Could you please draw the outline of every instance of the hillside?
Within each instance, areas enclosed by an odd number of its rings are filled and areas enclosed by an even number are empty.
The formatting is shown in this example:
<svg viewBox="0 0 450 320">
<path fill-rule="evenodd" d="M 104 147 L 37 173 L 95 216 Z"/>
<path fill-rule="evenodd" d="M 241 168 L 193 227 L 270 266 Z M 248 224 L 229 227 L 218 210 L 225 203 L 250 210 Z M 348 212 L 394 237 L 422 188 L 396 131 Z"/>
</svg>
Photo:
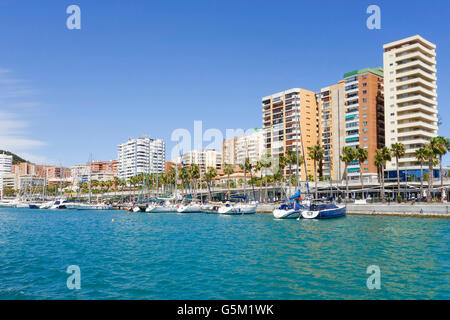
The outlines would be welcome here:
<svg viewBox="0 0 450 320">
<path fill-rule="evenodd" d="M 8 155 L 12 155 L 13 157 L 13 164 L 16 164 L 22 162 L 29 162 L 27 161 L 13 153 L 6 151 L 0 150 L 0 154 L 4 153 Z"/>
</svg>

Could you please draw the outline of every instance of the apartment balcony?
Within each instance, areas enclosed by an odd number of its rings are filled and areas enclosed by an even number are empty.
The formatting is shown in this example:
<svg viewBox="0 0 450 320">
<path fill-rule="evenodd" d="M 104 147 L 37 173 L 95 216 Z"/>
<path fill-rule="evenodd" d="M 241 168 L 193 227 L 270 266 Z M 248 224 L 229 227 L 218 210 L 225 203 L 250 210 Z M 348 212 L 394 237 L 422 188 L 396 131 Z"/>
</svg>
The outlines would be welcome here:
<svg viewBox="0 0 450 320">
<path fill-rule="evenodd" d="M 433 122 L 437 122 L 438 120 L 436 116 L 423 113 L 424 112 L 411 112 L 407 113 L 404 113 L 400 114 L 397 116 L 397 120 L 401 121 L 404 120 L 421 119 Z"/>
<path fill-rule="evenodd" d="M 437 89 L 437 85 L 429 81 L 427 81 L 419 77 L 413 77 L 415 78 L 404 80 L 400 80 L 396 82 L 396 86 L 412 85 L 416 84 L 420 85 L 425 88 L 432 91 Z"/>
<path fill-rule="evenodd" d="M 423 112 L 427 114 L 434 115 L 438 114 L 437 113 L 437 108 L 434 106 L 428 106 L 423 104 L 415 103 L 417 104 L 413 104 L 404 106 L 398 106 L 398 112 L 403 112 L 408 111 Z"/>
<path fill-rule="evenodd" d="M 437 130 L 437 123 L 436 125 L 433 121 L 432 123 L 418 120 L 419 121 L 414 121 L 402 123 L 398 123 L 397 126 L 398 129 L 418 128 L 422 128 L 426 130 Z"/>
<path fill-rule="evenodd" d="M 348 97 L 344 99 L 345 103 L 348 103 L 355 100 L 358 100 L 359 96 L 358 94 L 354 95 L 356 96 Z"/>
<path fill-rule="evenodd" d="M 420 51 L 415 51 L 413 52 L 401 55 L 397 55 L 396 59 L 395 57 L 395 62 L 397 62 L 397 63 L 404 60 L 407 60 L 415 58 L 420 59 L 426 63 L 431 64 L 429 65 L 434 65 L 436 64 L 436 60 L 434 57 L 432 58 L 426 55 Z"/>
<path fill-rule="evenodd" d="M 409 62 L 398 65 L 397 66 L 397 74 L 401 73 L 401 71 L 400 70 L 408 68 L 412 68 L 417 69 L 421 68 L 425 70 L 426 72 L 433 73 L 435 74 L 437 71 L 435 67 L 431 65 L 431 66 L 425 63 L 420 60 L 415 60 Z"/>
<path fill-rule="evenodd" d="M 397 100 L 397 104 L 409 103 L 414 102 L 422 102 L 429 105 L 435 106 L 437 105 L 437 101 L 425 97 L 419 94 L 416 95 L 403 98 L 398 98 Z"/>
<path fill-rule="evenodd" d="M 396 73 L 396 79 L 399 80 L 400 80 L 405 77 L 420 77 L 428 81 L 435 82 L 437 81 L 437 79 L 436 75 L 431 73 L 425 72 L 423 70 L 419 69 L 413 69 L 415 70 L 410 70 L 399 72 Z"/>
<path fill-rule="evenodd" d="M 421 44 L 420 43 L 416 43 L 414 44 L 405 46 L 396 50 L 397 56 L 401 56 L 400 55 L 405 52 L 418 50 L 427 56 L 430 55 L 434 58 L 436 55 L 436 53 L 432 50 L 427 48 Z"/>
<path fill-rule="evenodd" d="M 407 145 L 423 145 L 429 142 L 429 139 L 421 138 L 411 138 L 413 139 L 408 139 L 406 140 L 402 139 L 401 141 L 399 138 L 399 142 L 400 142 L 406 146 Z"/>
<path fill-rule="evenodd" d="M 433 137 L 437 136 L 437 131 L 433 132 L 419 129 L 420 130 L 413 130 L 401 132 L 398 132 L 397 136 L 399 137 L 397 138 L 402 138 L 412 136 L 417 137 L 419 136 L 424 137 L 429 139 Z"/>
<path fill-rule="evenodd" d="M 413 86 L 415 87 L 410 87 L 402 89 L 403 88 L 397 88 L 397 90 L 396 94 L 399 95 L 406 94 L 417 93 L 417 94 L 421 93 L 426 96 L 433 98 L 436 98 L 437 96 L 436 92 L 429 90 L 421 86 Z"/>
<path fill-rule="evenodd" d="M 354 85 L 358 85 L 359 81 L 357 80 L 351 82 L 345 83 L 345 87 L 349 87 Z"/>
<path fill-rule="evenodd" d="M 358 87 L 353 89 L 347 90 L 345 90 L 345 94 L 348 95 L 356 93 L 358 93 L 359 89 Z"/>
</svg>

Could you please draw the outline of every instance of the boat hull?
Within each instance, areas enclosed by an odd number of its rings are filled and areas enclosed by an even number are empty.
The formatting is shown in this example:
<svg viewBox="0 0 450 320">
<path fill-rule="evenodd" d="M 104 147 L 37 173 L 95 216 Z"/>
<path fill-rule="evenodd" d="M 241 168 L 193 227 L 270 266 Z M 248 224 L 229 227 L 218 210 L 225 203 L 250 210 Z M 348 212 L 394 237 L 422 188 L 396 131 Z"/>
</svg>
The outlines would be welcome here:
<svg viewBox="0 0 450 320">
<path fill-rule="evenodd" d="M 300 217 L 300 211 L 292 209 L 288 210 L 279 209 L 275 209 L 273 212 L 274 218 L 277 219 L 296 219 Z"/>
<path fill-rule="evenodd" d="M 150 213 L 162 213 L 173 212 L 177 210 L 175 208 L 160 206 L 156 206 L 154 207 L 147 207 L 145 211 L 145 212 Z"/>
<path fill-rule="evenodd" d="M 201 212 L 201 208 L 198 206 L 180 206 L 177 210 L 178 213 L 199 213 Z"/>
<path fill-rule="evenodd" d="M 346 207 L 344 206 L 339 206 L 336 208 L 332 208 L 324 210 L 316 211 L 312 211 L 306 210 L 301 212 L 303 218 L 306 219 L 326 219 L 342 217 L 346 215 Z"/>
</svg>

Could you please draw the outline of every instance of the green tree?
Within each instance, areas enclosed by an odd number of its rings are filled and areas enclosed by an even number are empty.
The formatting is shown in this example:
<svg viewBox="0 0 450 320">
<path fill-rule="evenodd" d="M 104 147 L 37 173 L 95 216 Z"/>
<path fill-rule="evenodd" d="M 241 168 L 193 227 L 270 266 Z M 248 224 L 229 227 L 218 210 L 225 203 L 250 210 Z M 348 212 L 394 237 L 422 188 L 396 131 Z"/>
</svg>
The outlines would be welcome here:
<svg viewBox="0 0 450 320">
<path fill-rule="evenodd" d="M 346 146 L 342 148 L 342 154 L 340 158 L 341 161 L 344 162 L 345 166 L 344 171 L 345 169 L 346 189 L 346 201 L 347 203 L 349 199 L 348 182 L 348 166 L 351 162 L 355 160 L 356 156 L 355 148 Z"/>
<path fill-rule="evenodd" d="M 385 197 L 384 182 L 384 171 L 386 167 L 386 163 L 387 161 L 391 161 L 392 157 L 390 149 L 385 146 L 380 149 L 376 149 L 375 160 L 375 164 L 378 168 L 379 167 L 381 163 L 381 197 L 383 201 Z"/>
<path fill-rule="evenodd" d="M 211 184 L 212 180 L 216 178 L 217 174 L 217 170 L 213 167 L 208 167 L 207 170 L 206 174 L 205 172 L 205 177 L 207 184 L 209 192 L 209 200 L 212 201 Z"/>
<path fill-rule="evenodd" d="M 368 157 L 368 152 L 366 149 L 360 148 L 358 147 L 356 150 L 356 159 L 358 160 L 360 167 L 360 179 L 362 191 L 362 197 L 363 201 L 365 199 L 364 186 L 363 175 L 362 168 L 365 161 L 367 161 Z"/>
<path fill-rule="evenodd" d="M 423 147 L 416 150 L 416 157 L 417 159 L 420 163 L 420 183 L 421 181 L 420 188 L 420 199 L 422 199 L 423 193 L 423 179 L 424 181 L 423 166 L 424 162 L 427 158 L 427 150 Z"/>
<path fill-rule="evenodd" d="M 229 164 L 225 163 L 224 166 L 224 170 L 223 168 L 224 174 L 228 175 L 227 176 L 227 182 L 228 194 L 228 198 L 229 200 L 231 196 L 230 185 L 230 175 L 234 173 L 234 168 L 232 164 Z"/>
<path fill-rule="evenodd" d="M 397 179 L 397 195 L 400 195 L 400 184 L 399 165 L 399 159 L 404 156 L 405 152 L 405 146 L 401 143 L 393 143 L 391 147 L 391 153 L 396 159 Z"/>
<path fill-rule="evenodd" d="M 314 167 L 315 187 L 315 199 L 318 199 L 318 185 L 317 185 L 319 178 L 318 179 L 317 167 L 317 163 L 321 161 L 323 159 L 324 155 L 324 149 L 319 145 L 313 145 L 315 146 L 310 146 L 306 149 L 308 149 L 308 156 L 312 159 L 314 160 Z"/>
</svg>

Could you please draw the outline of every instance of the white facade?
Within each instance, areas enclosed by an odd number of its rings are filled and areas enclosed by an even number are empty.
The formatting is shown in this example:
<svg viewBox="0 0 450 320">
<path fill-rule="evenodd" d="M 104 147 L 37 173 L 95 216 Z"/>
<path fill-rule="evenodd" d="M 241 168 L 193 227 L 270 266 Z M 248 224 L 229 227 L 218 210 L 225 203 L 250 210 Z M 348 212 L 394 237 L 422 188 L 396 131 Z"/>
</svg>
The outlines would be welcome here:
<svg viewBox="0 0 450 320">
<path fill-rule="evenodd" d="M 0 155 L 0 191 L 3 196 L 3 176 L 6 174 L 10 174 L 12 171 L 12 162 L 13 158 L 11 155 L 1 154 Z"/>
<path fill-rule="evenodd" d="M 246 135 L 237 137 L 224 141 L 222 150 L 223 154 L 222 158 L 224 163 L 235 165 L 239 165 L 244 163 L 245 158 L 250 158 L 249 159 L 252 164 L 256 164 L 256 162 L 261 160 L 264 154 L 264 130 L 259 130 L 249 135 Z"/>
<path fill-rule="evenodd" d="M 182 155 L 181 160 L 184 166 L 187 166 L 191 164 L 197 164 L 202 172 L 206 172 L 208 167 L 212 167 L 218 170 L 222 167 L 222 153 L 212 149 L 206 149 L 201 151 L 193 150 Z"/>
<path fill-rule="evenodd" d="M 119 165 L 118 163 L 119 178 L 123 179 L 127 179 L 141 173 L 147 174 L 148 173 L 163 173 L 165 170 L 165 142 L 160 139 L 153 139 L 146 137 L 141 138 L 131 139 L 124 143 L 118 145 L 118 157 Z"/>
<path fill-rule="evenodd" d="M 436 68 L 436 46 L 432 43 L 417 35 L 390 43 L 383 46 L 384 50 L 385 108 L 385 122 L 386 146 L 390 147 L 393 143 L 399 142 L 405 145 L 406 153 L 399 161 L 399 167 L 418 167 L 419 163 L 415 157 L 415 151 L 438 135 Z M 386 164 L 388 169 L 395 169 L 395 161 Z"/>
<path fill-rule="evenodd" d="M 88 181 L 89 169 L 89 165 L 87 164 L 83 164 L 81 165 L 75 165 L 71 167 L 71 176 L 72 184 L 77 186 L 83 181 Z"/>
</svg>

